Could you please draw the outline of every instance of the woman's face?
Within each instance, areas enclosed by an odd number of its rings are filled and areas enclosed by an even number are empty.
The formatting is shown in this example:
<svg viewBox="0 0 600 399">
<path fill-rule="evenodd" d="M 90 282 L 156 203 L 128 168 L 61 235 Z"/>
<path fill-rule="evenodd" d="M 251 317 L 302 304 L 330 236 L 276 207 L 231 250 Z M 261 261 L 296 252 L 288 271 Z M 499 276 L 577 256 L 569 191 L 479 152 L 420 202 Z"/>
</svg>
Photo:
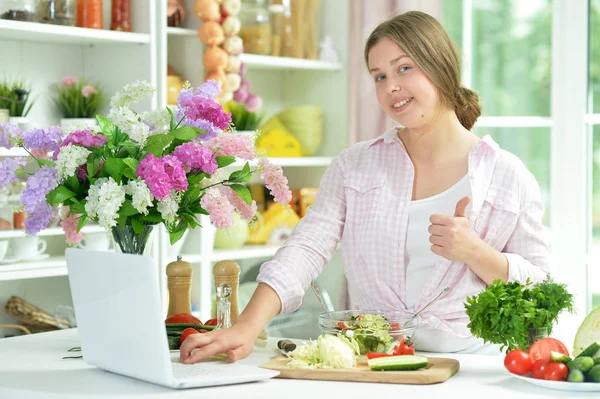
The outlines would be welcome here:
<svg viewBox="0 0 600 399">
<path fill-rule="evenodd" d="M 432 122 L 439 105 L 439 99 L 435 87 L 422 71 L 404 51 L 390 39 L 385 37 L 372 47 L 368 55 L 369 70 L 375 85 L 377 98 L 386 113 L 395 121 L 407 128 L 416 128 L 423 127 Z"/>
</svg>

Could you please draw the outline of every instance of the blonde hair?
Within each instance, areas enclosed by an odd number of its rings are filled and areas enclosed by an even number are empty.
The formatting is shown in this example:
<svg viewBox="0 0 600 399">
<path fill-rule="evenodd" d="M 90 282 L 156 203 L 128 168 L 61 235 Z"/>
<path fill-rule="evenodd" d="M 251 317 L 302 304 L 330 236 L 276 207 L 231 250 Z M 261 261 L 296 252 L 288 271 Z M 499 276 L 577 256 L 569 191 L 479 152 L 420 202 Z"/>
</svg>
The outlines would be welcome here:
<svg viewBox="0 0 600 399">
<path fill-rule="evenodd" d="M 368 67 L 368 59 L 369 51 L 382 39 L 386 37 L 390 39 L 406 52 L 423 72 L 436 88 L 443 104 L 450 109 L 454 110 L 460 122 L 466 129 L 471 130 L 481 112 L 481 107 L 478 96 L 474 91 L 461 86 L 461 69 L 456 47 L 440 23 L 433 17 L 425 13 L 417 11 L 411 11 L 399 15 L 380 24 L 370 35 L 365 45 L 364 56 Z"/>
</svg>

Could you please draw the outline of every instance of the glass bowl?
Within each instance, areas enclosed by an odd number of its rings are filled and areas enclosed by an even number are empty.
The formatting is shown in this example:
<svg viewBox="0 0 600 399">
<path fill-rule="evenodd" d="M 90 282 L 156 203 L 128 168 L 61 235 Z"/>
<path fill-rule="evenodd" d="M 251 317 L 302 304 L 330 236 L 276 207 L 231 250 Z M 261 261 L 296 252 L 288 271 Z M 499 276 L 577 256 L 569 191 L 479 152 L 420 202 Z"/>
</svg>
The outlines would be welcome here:
<svg viewBox="0 0 600 399">
<path fill-rule="evenodd" d="M 358 342 L 361 355 L 370 352 L 391 353 L 395 344 L 405 342 L 411 346 L 411 339 L 418 326 L 418 319 L 412 318 L 413 314 L 409 312 L 374 310 L 346 310 L 319 314 L 318 322 L 321 333 L 326 334 L 351 336 Z"/>
</svg>

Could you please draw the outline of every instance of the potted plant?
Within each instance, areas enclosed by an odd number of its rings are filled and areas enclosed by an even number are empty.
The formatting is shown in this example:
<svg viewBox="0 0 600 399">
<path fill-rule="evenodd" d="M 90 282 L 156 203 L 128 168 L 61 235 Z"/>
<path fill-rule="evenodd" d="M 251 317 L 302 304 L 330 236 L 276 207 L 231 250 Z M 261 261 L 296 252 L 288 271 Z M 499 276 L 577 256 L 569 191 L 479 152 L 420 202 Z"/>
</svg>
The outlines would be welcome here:
<svg viewBox="0 0 600 399">
<path fill-rule="evenodd" d="M 0 109 L 7 109 L 9 114 L 9 123 L 17 126 L 22 129 L 28 127 L 28 121 L 27 116 L 34 102 L 30 97 L 31 89 L 31 85 L 27 83 L 22 79 L 18 79 L 12 80 L 5 77 L 3 81 L 0 84 Z"/>
<path fill-rule="evenodd" d="M 232 124 L 238 133 L 253 135 L 255 135 L 257 130 L 261 125 L 265 118 L 265 114 L 264 110 L 249 111 L 245 104 L 234 101 L 231 101 L 226 104 L 226 108 L 231 112 Z"/>
<path fill-rule="evenodd" d="M 127 85 L 111 99 L 109 117 L 97 116 L 100 131 L 96 133 L 89 129 L 63 134 L 57 126 L 23 132 L 6 131 L 7 125 L 0 125 L 0 138 L 8 137 L 2 145 L 17 145 L 25 148 L 33 155 L 35 147 L 54 150 L 53 161 L 36 158 L 39 168 L 31 176 L 22 170 L 26 163 L 22 158 L 4 160 L 0 164 L 0 183 L 15 181 L 18 175 L 28 176 L 21 202 L 28 215 L 25 224 L 27 234 L 34 235 L 45 228 L 59 206 L 63 206 L 63 224 L 68 242 L 75 243 L 79 238 L 78 231 L 89 222 L 95 221 L 112 234 L 119 249 L 128 253 L 143 253 L 154 226 L 162 223 L 169 232 L 171 245 L 181 239 L 187 229 L 199 226 L 199 214 L 209 215 L 216 228 L 232 226 L 235 211 L 245 220 L 252 220 L 257 209 L 246 185 L 254 172 L 260 172 L 277 203 L 287 204 L 291 199 L 291 192 L 280 167 L 273 165 L 265 158 L 258 158 L 257 167 L 251 168 L 247 161 L 255 159 L 256 153 L 252 142 L 243 136 L 226 132 L 232 119 L 214 99 L 220 92 L 219 83 L 209 81 L 194 90 L 187 83 L 180 94 L 177 115 L 168 109 L 137 113 L 132 107 L 134 103 L 153 95 L 154 88 L 145 81 Z M 246 161 L 243 167 L 226 174 L 221 169 L 233 164 L 237 158 Z"/>
<path fill-rule="evenodd" d="M 496 280 L 477 296 L 468 297 L 465 306 L 466 312 L 470 320 L 468 326 L 474 336 L 481 338 L 486 342 L 502 345 L 502 349 L 507 348 L 507 352 L 514 349 L 521 349 L 526 350 L 538 339 L 550 336 L 554 324 L 557 320 L 560 313 L 565 310 L 573 313 L 573 296 L 567 290 L 564 284 L 556 283 L 549 275 L 545 280 L 533 285 L 529 279 L 525 285 L 515 281 L 506 283 L 500 280 Z"/>
<path fill-rule="evenodd" d="M 64 76 L 59 84 L 55 85 L 56 96 L 54 100 L 60 111 L 62 117 L 60 123 L 63 129 L 70 131 L 96 126 L 96 115 L 106 102 L 105 97 L 102 90 L 98 84 L 93 84 L 85 79 L 79 79 L 73 76 Z"/>
</svg>

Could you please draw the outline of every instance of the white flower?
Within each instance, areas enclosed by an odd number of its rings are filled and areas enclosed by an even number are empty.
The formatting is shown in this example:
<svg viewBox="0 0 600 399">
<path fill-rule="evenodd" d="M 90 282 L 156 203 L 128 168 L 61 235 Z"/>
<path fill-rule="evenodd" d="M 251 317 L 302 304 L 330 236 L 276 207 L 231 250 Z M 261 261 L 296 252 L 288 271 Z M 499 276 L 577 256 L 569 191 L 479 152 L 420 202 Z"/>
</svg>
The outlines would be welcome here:
<svg viewBox="0 0 600 399">
<path fill-rule="evenodd" d="M 117 92 L 111 99 L 110 107 L 118 107 L 129 106 L 134 104 L 146 98 L 152 98 L 154 91 L 154 89 L 151 84 L 146 81 L 137 81 L 134 83 L 126 85 L 121 92 Z"/>
<path fill-rule="evenodd" d="M 155 128 L 150 133 L 151 135 L 156 134 L 160 134 L 167 133 L 169 130 L 171 117 L 168 111 L 166 109 L 162 110 L 157 110 L 143 113 L 141 116 L 142 120 L 147 122 Z"/>
<path fill-rule="evenodd" d="M 125 192 L 132 197 L 132 204 L 135 209 L 142 214 L 147 215 L 149 210 L 146 208 L 152 207 L 154 198 L 151 193 L 149 188 L 143 180 L 130 180 L 125 188 Z"/>
<path fill-rule="evenodd" d="M 181 195 L 175 193 L 171 193 L 170 195 L 158 203 L 157 208 L 161 215 L 167 223 L 172 223 L 176 221 L 177 217 L 177 212 L 179 208 L 178 204 L 180 200 Z"/>
<path fill-rule="evenodd" d="M 118 212 L 125 200 L 125 188 L 119 184 L 111 177 L 98 179 L 95 184 L 90 187 L 86 201 L 85 210 L 89 217 L 93 218 L 97 218 L 99 224 L 108 231 L 117 224 Z"/>
<path fill-rule="evenodd" d="M 142 148 L 145 144 L 147 139 L 150 134 L 150 129 L 148 125 L 140 119 L 140 116 L 135 111 L 130 108 L 125 106 L 126 107 L 119 107 L 111 108 L 108 117 L 112 120 L 113 124 L 119 128 L 123 133 L 127 134 L 132 141 L 137 143 Z"/>
<path fill-rule="evenodd" d="M 88 156 L 91 152 L 85 148 L 80 146 L 70 144 L 61 148 L 57 156 L 56 165 L 59 175 L 63 178 L 67 178 L 75 174 L 77 168 L 81 165 L 86 163 Z"/>
</svg>

